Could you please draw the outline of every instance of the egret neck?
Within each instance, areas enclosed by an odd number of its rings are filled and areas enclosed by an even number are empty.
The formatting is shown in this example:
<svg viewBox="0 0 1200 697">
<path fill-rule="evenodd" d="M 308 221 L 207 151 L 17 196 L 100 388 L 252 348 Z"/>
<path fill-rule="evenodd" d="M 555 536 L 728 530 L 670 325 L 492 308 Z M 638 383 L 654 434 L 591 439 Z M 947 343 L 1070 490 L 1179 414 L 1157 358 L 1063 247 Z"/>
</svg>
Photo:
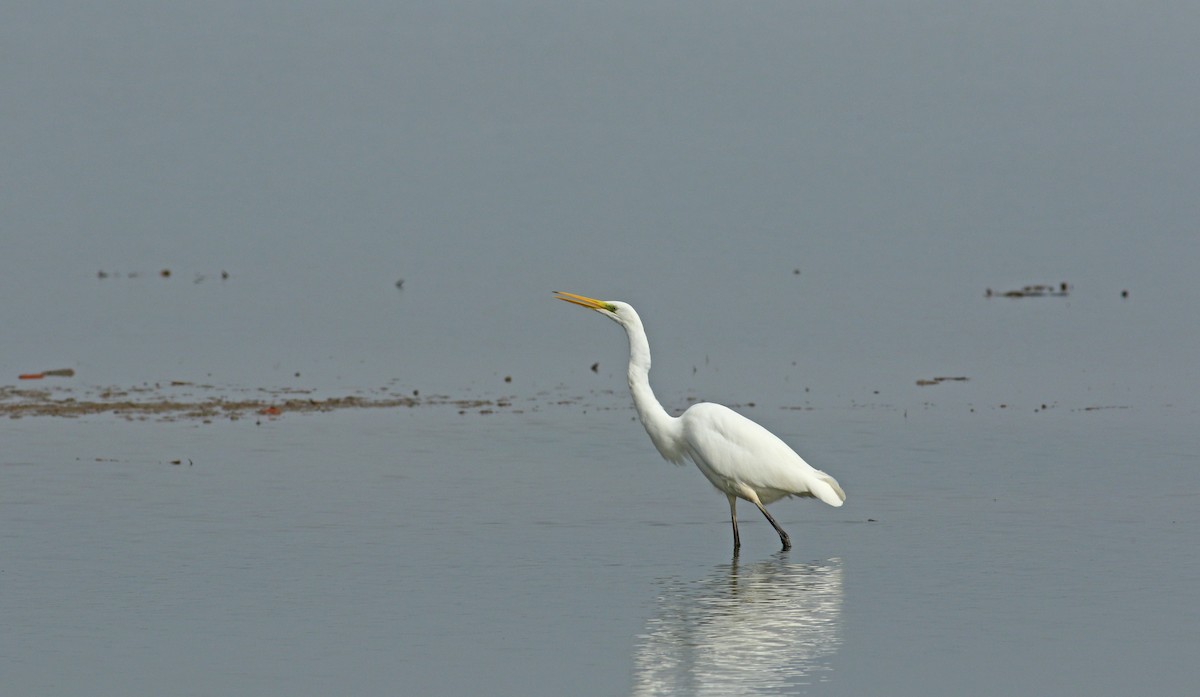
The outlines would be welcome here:
<svg viewBox="0 0 1200 697">
<path fill-rule="evenodd" d="M 681 424 L 679 418 L 670 416 L 655 397 L 648 378 L 651 361 L 648 340 L 645 332 L 635 332 L 626 330 L 629 342 L 630 358 L 628 369 L 628 382 L 639 418 L 656 448 L 665 459 L 677 463 L 682 463 L 684 454 L 678 446 L 681 435 Z"/>
</svg>

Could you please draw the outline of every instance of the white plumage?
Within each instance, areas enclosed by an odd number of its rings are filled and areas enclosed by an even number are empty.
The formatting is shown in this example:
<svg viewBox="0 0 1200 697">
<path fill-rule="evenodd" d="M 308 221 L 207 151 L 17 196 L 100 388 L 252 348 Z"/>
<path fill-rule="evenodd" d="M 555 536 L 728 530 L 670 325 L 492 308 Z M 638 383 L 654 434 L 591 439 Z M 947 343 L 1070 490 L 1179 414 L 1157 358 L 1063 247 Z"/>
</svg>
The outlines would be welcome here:
<svg viewBox="0 0 1200 697">
<path fill-rule="evenodd" d="M 740 546 L 736 515 L 736 500 L 740 498 L 755 504 L 779 534 L 784 549 L 790 549 L 790 538 L 764 506 L 788 496 L 813 497 L 835 507 L 842 505 L 847 496 L 833 477 L 810 466 L 784 442 L 762 426 L 724 406 L 712 403 L 696 403 L 678 417 L 671 417 L 655 398 L 647 377 L 651 362 L 647 337 L 639 316 L 632 306 L 622 302 L 598 300 L 569 293 L 557 292 L 559 299 L 597 311 L 621 325 L 626 330 L 630 348 L 628 375 L 630 389 L 638 415 L 654 445 L 665 459 L 680 464 L 686 459 L 691 460 L 717 489 L 725 493 L 729 502 L 735 550 Z"/>
</svg>

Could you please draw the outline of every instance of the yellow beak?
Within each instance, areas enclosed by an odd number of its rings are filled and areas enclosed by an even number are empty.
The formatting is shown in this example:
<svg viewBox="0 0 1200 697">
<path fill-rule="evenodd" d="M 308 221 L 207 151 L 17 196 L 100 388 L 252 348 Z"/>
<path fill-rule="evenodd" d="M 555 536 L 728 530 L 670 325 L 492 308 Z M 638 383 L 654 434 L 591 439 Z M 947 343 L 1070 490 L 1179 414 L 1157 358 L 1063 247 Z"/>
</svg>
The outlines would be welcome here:
<svg viewBox="0 0 1200 697">
<path fill-rule="evenodd" d="M 599 310 L 608 310 L 608 303 L 600 300 L 579 295 L 560 291 L 554 291 L 557 298 L 564 301 L 590 309 Z"/>
</svg>

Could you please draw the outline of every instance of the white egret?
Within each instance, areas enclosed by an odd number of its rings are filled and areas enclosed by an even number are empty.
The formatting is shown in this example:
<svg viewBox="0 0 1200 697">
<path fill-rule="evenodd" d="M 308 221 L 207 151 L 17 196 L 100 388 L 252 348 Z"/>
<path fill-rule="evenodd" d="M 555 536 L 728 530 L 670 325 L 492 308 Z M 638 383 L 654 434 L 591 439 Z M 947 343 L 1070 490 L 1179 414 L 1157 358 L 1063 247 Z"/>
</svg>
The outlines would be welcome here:
<svg viewBox="0 0 1200 697">
<path fill-rule="evenodd" d="M 847 497 L 834 477 L 812 467 L 780 439 L 760 425 L 722 405 L 704 402 L 694 404 L 678 417 L 672 417 L 655 398 L 648 379 L 651 360 L 647 336 L 639 316 L 632 306 L 624 302 L 599 300 L 556 290 L 558 299 L 596 311 L 621 325 L 626 330 L 630 351 L 628 380 L 636 411 L 652 442 L 664 458 L 679 465 L 689 458 L 716 488 L 726 494 L 729 503 L 735 551 L 740 547 L 735 501 L 740 498 L 755 504 L 777 532 L 786 551 L 791 547 L 789 536 L 764 506 L 785 497 L 814 497 L 834 507 L 840 507 Z"/>
</svg>

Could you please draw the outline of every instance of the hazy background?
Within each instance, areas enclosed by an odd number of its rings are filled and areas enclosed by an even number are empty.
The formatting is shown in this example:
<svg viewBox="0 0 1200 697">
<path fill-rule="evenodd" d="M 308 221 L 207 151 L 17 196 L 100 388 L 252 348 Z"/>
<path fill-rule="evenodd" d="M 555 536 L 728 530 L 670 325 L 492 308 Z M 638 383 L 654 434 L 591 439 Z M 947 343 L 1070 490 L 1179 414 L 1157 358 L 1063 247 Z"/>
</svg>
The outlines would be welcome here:
<svg viewBox="0 0 1200 697">
<path fill-rule="evenodd" d="M 379 389 L 508 400 L 491 415 L 433 406 L 198 423 L 128 423 L 115 417 L 4 419 L 0 424 L 0 656 L 6 687 L 28 694 L 740 694 L 1182 694 L 1196 685 L 1200 591 L 1197 446 L 1200 262 L 1200 5 L 1168 2 L 339 2 L 6 2 L 0 21 L 0 387 L 61 387 L 60 399 L 179 379 L 255 395 L 259 388 L 306 388 L 315 399 Z M 633 302 L 647 323 L 656 362 L 650 379 L 669 410 L 701 397 L 730 403 L 771 428 L 846 486 L 845 508 L 784 501 L 771 509 L 797 543 L 783 555 L 769 526 L 742 506 L 742 557 L 730 561 L 726 502 L 698 474 L 662 463 L 634 420 L 624 385 L 625 340 L 610 322 L 552 299 L 553 289 Z M 984 293 L 1065 281 L 1068 297 L 988 299 Z M 18 374 L 73 367 L 74 378 L 18 381 Z M 971 378 L 924 388 L 915 383 L 940 375 Z"/>
<path fill-rule="evenodd" d="M 188 8 L 141 2 L 11 4 L 0 23 L 0 283 L 10 373 L 67 362 L 98 383 L 200 373 L 219 381 L 289 382 L 296 372 L 324 386 L 413 373 L 447 391 L 511 374 L 525 383 L 556 384 L 598 359 L 620 372 L 621 348 L 612 328 L 581 325 L 547 295 L 554 288 L 633 301 L 650 325 L 660 386 L 678 392 L 696 367 L 718 361 L 731 384 L 711 383 L 726 399 L 751 400 L 785 371 L 845 398 L 947 372 L 981 377 L 987 363 L 1029 365 L 1032 385 L 1064 388 L 1097 379 L 1165 390 L 1159 401 L 1179 401 L 1197 381 L 1196 286 L 1200 88 L 1199 10 L 1191 3 L 449 3 L 357 2 L 218 2 Z M 1149 346 L 1123 335 L 1102 346 L 1073 345 L 1063 316 L 1042 318 L 1049 336 L 1003 325 L 1011 306 L 982 302 L 984 290 L 1064 280 L 1074 285 L 1075 317 L 1154 303 L 1162 339 Z M 1049 350 L 1073 354 L 1068 369 L 1042 370 L 1034 357 Z M 215 280 L 223 269 L 242 290 L 236 299 Z M 133 338 L 153 335 L 167 345 L 144 353 Z M 141 277 L 98 282 L 98 270 Z"/>
</svg>

